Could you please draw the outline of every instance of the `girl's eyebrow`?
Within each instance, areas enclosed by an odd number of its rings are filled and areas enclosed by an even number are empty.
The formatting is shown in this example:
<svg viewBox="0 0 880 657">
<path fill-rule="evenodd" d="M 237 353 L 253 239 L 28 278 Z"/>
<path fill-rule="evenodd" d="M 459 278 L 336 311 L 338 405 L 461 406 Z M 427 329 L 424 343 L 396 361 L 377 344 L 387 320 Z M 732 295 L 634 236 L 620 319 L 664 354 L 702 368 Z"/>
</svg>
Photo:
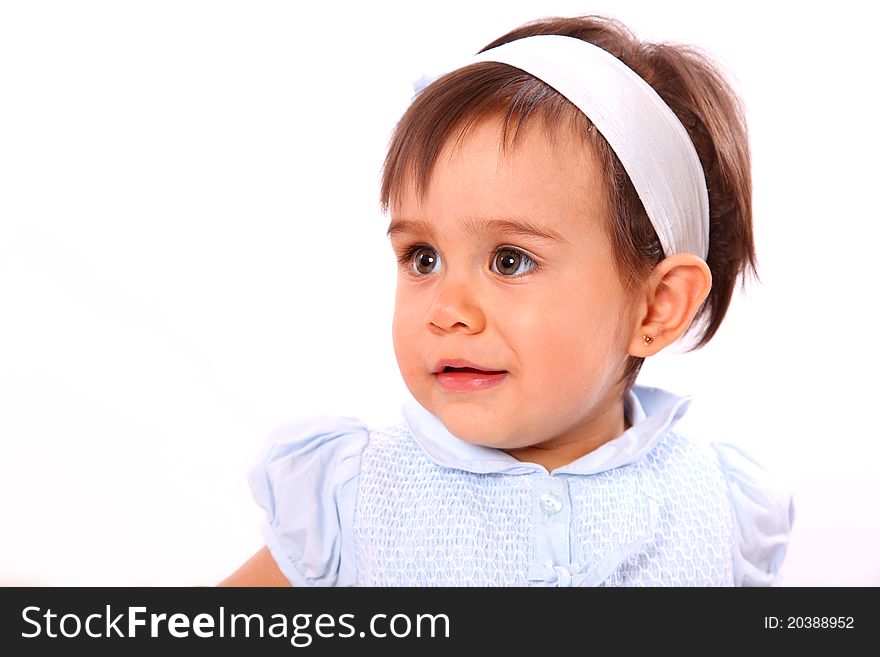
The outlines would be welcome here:
<svg viewBox="0 0 880 657">
<path fill-rule="evenodd" d="M 504 233 L 527 237 L 535 237 L 550 241 L 566 242 L 562 235 L 548 227 L 542 226 L 528 219 L 519 217 L 505 218 L 476 218 L 468 219 L 463 222 L 463 229 L 465 233 L 473 237 L 478 237 L 486 233 Z M 432 225 L 422 220 L 398 219 L 393 219 L 387 231 L 387 236 L 391 237 L 396 234 L 409 233 L 420 233 L 434 236 L 434 231 Z"/>
<path fill-rule="evenodd" d="M 416 220 L 396 219 L 392 219 L 386 233 L 388 237 L 398 234 L 413 233 L 417 233 L 421 232 L 433 235 L 433 230 L 427 222 Z"/>
</svg>

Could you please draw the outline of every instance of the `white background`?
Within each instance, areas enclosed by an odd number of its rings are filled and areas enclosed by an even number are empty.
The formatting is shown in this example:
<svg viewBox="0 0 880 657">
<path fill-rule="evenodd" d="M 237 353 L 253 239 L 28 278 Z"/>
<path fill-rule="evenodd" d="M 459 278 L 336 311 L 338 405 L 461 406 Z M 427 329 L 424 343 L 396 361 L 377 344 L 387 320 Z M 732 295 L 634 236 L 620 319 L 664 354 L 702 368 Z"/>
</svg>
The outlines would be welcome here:
<svg viewBox="0 0 880 657">
<path fill-rule="evenodd" d="M 647 364 L 639 381 L 697 395 L 684 427 L 701 438 L 739 442 L 794 490 L 798 514 L 782 581 L 789 585 L 880 585 L 879 455 L 875 371 L 880 343 L 876 265 L 878 252 L 876 40 L 863 3 L 768 3 L 531 1 L 412 3 L 323 3 L 320 9 L 295 2 L 28 2 L 0 3 L 0 585 L 213 585 L 260 547 L 259 512 L 244 478 L 270 428 L 285 420 L 318 413 L 355 416 L 376 425 L 395 422 L 406 392 L 397 372 L 390 336 L 395 268 L 378 205 L 378 176 L 387 138 L 421 73 L 441 71 L 522 22 L 545 15 L 602 12 L 622 18 L 643 38 L 696 43 L 711 53 L 731 72 L 749 110 L 754 163 L 755 221 L 762 280 L 737 297 L 717 338 L 699 353 L 662 355 Z"/>
</svg>

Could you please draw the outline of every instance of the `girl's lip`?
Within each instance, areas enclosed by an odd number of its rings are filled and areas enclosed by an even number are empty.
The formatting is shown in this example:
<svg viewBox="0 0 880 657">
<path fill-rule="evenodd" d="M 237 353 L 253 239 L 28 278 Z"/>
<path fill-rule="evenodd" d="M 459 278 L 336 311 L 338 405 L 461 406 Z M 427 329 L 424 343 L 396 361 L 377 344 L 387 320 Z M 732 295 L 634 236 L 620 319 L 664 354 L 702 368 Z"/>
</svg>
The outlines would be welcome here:
<svg viewBox="0 0 880 657">
<path fill-rule="evenodd" d="M 507 377 L 508 371 L 484 371 L 464 370 L 446 372 L 442 371 L 434 374 L 440 387 L 447 391 L 454 392 L 476 392 L 493 387 L 501 383 Z"/>
<path fill-rule="evenodd" d="M 471 372 L 471 374 L 477 375 L 481 373 L 492 375 L 505 374 L 507 370 L 495 369 L 480 365 L 464 359 L 455 358 L 453 359 L 442 359 L 436 363 L 432 370 L 432 374 L 442 374 L 446 368 L 479 370 L 477 372 Z"/>
</svg>

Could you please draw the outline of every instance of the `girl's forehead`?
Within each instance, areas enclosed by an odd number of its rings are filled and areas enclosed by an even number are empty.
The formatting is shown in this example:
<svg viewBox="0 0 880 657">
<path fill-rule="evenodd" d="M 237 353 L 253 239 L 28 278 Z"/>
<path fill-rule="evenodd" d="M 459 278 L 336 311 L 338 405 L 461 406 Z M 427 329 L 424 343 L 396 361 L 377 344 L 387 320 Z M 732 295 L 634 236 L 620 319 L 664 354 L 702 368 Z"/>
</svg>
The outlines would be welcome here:
<svg viewBox="0 0 880 657">
<path fill-rule="evenodd" d="M 447 140 L 440 149 L 435 166 L 444 163 L 451 166 L 459 165 L 462 158 L 477 158 L 496 163 L 500 167 L 515 167 L 529 164 L 561 170 L 578 169 L 580 173 L 588 173 L 599 166 L 597 156 L 585 137 L 562 124 L 553 127 L 536 116 L 521 125 L 512 127 L 506 124 L 501 117 L 483 117 Z"/>
<path fill-rule="evenodd" d="M 585 223 L 602 217 L 605 210 L 603 178 L 597 157 L 582 139 L 562 134 L 551 136 L 543 128 L 532 125 L 521 130 L 515 141 L 504 141 L 500 122 L 487 120 L 480 123 L 443 147 L 433 166 L 424 189 L 417 190 L 412 183 L 405 187 L 391 206 L 389 235 L 415 231 L 426 233 L 436 228 L 456 228 L 465 234 L 475 236 L 498 230 L 549 241 L 566 241 L 566 234 L 582 230 Z"/>
</svg>

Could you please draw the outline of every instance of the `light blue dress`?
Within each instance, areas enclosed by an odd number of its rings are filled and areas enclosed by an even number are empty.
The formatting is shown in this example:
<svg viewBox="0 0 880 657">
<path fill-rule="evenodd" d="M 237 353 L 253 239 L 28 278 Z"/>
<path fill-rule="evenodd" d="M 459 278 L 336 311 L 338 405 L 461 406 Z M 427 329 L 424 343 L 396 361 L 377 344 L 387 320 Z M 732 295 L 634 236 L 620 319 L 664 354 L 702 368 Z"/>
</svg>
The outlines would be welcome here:
<svg viewBox="0 0 880 657">
<path fill-rule="evenodd" d="M 631 429 L 594 451 L 552 472 L 537 464 L 518 461 L 504 452 L 464 442 L 449 433 L 439 420 L 413 400 L 403 406 L 403 424 L 374 430 L 353 418 L 316 416 L 285 425 L 274 432 L 248 479 L 255 498 L 266 512 L 264 540 L 282 572 L 294 586 L 775 586 L 794 518 L 791 496 L 765 470 L 736 446 L 691 440 L 672 430 L 691 401 L 659 389 L 635 386 L 624 402 Z"/>
</svg>

